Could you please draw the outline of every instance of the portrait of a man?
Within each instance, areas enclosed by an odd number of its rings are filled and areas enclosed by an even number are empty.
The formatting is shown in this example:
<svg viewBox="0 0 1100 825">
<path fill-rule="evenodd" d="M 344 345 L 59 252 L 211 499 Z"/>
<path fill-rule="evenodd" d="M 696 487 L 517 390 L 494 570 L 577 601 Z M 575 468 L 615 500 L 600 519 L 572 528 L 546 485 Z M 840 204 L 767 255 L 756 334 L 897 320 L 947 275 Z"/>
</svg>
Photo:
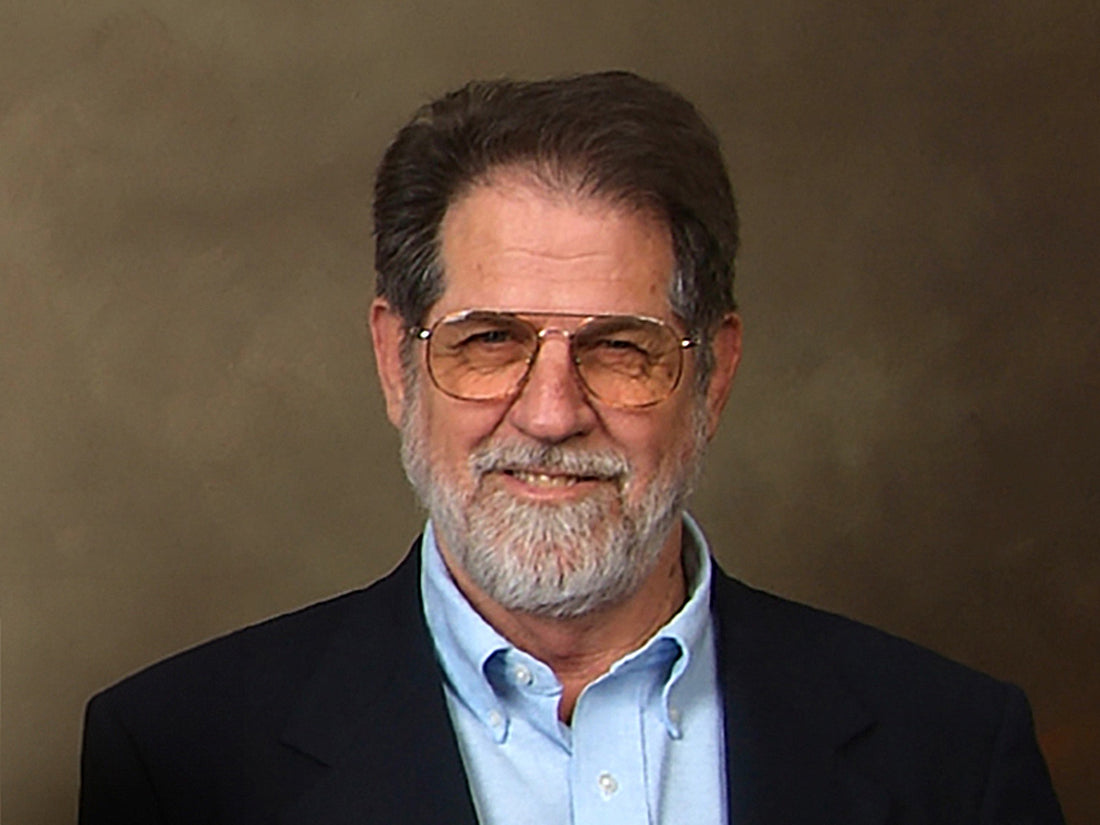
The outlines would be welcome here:
<svg viewBox="0 0 1100 825">
<path fill-rule="evenodd" d="M 503 825 L 530 823 L 864 823 L 1060 823 L 1062 818 L 1022 691 L 883 631 L 752 588 L 722 571 L 712 551 L 731 537 L 705 531 L 686 509 L 710 442 L 718 430 L 742 355 L 743 325 L 733 294 L 739 218 L 719 139 L 692 103 L 668 86 L 629 71 L 605 71 L 544 79 L 472 81 L 421 106 L 396 134 L 378 166 L 374 192 L 376 295 L 368 311 L 375 360 L 389 420 L 400 433 L 402 465 L 429 518 L 396 570 L 374 584 L 223 636 L 145 669 L 92 698 L 83 734 L 81 825 L 428 823 Z"/>
</svg>

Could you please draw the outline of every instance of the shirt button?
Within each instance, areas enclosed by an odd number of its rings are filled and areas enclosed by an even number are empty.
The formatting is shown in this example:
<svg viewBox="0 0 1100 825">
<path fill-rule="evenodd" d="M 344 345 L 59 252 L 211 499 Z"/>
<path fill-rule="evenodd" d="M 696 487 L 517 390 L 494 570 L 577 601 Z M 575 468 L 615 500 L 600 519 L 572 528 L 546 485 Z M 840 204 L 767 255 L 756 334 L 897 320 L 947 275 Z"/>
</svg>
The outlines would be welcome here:
<svg viewBox="0 0 1100 825">
<path fill-rule="evenodd" d="M 488 712 L 487 719 L 490 726 L 496 728 L 500 727 L 503 723 L 503 715 L 498 711 L 494 709 Z"/>
<path fill-rule="evenodd" d="M 619 786 L 617 781 L 611 773 L 604 771 L 599 774 L 597 781 L 600 791 L 604 798 L 609 798 L 617 792 Z"/>
<path fill-rule="evenodd" d="M 678 725 L 681 720 L 681 712 L 678 708 L 674 707 L 670 707 L 668 711 L 668 715 L 669 719 L 674 725 Z"/>
<path fill-rule="evenodd" d="M 529 668 L 522 664 L 517 664 L 513 671 L 513 674 L 516 682 L 521 685 L 526 686 L 530 685 L 533 680 L 533 676 Z"/>
</svg>

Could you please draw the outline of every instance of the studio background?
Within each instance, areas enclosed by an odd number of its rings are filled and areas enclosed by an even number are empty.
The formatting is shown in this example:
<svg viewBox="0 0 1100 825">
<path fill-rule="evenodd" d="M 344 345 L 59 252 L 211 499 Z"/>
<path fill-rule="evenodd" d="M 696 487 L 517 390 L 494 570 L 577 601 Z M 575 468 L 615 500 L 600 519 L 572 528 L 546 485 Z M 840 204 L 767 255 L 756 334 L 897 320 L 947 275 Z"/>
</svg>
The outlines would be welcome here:
<svg viewBox="0 0 1100 825">
<path fill-rule="evenodd" d="M 220 633 L 372 580 L 397 563 L 423 519 L 405 485 L 373 370 L 363 314 L 373 290 L 369 210 L 372 172 L 389 137 L 418 104 L 468 78 L 627 67 L 668 82 L 694 100 L 721 133 L 744 220 L 738 290 L 747 332 L 742 370 L 694 506 L 725 569 L 751 583 L 874 623 L 1023 686 L 1032 698 L 1041 740 L 1070 822 L 1100 821 L 1094 770 L 1100 759 L 1100 471 L 1100 254 L 1100 13 L 1094 1 L 877 3 L 873 0 L 456 2 L 244 2 L 0 0 L 0 801 L 3 825 L 58 825 L 74 820 L 81 713 L 88 695 L 147 663 Z"/>
</svg>

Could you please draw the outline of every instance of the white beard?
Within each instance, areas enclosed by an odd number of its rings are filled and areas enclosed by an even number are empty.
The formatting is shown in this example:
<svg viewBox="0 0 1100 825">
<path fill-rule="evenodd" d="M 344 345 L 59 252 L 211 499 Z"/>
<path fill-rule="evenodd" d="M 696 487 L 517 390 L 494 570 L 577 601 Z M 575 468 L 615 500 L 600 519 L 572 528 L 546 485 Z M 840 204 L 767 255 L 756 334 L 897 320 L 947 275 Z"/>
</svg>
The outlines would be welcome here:
<svg viewBox="0 0 1100 825">
<path fill-rule="evenodd" d="M 620 452 L 522 442 L 481 445 L 467 461 L 474 488 L 466 490 L 433 467 L 415 388 L 402 426 L 402 457 L 407 476 L 429 512 L 436 531 L 455 562 L 486 595 L 506 609 L 554 618 L 576 617 L 621 602 L 634 594 L 655 566 L 671 530 L 678 525 L 685 502 L 700 471 L 706 438 L 701 403 L 697 404 L 689 434 L 667 452 L 656 476 L 639 491 L 630 462 Z M 531 501 L 518 498 L 496 484 L 491 474 L 527 468 L 602 479 L 593 493 L 568 503 Z"/>
</svg>

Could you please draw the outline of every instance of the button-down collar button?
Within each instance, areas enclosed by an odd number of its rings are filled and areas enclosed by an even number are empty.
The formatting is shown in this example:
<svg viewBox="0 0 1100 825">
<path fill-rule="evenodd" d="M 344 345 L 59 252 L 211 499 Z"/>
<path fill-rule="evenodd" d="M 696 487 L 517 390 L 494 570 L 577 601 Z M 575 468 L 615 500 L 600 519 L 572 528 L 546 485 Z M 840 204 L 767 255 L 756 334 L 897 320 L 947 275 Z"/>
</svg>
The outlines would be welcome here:
<svg viewBox="0 0 1100 825">
<path fill-rule="evenodd" d="M 533 676 L 529 668 L 523 664 L 517 664 L 512 672 L 516 683 L 522 686 L 529 686 L 533 680 Z"/>
<path fill-rule="evenodd" d="M 504 719 L 501 713 L 495 709 L 491 709 L 487 715 L 487 720 L 489 725 L 494 728 L 498 728 L 502 726 L 504 722 Z"/>
</svg>

